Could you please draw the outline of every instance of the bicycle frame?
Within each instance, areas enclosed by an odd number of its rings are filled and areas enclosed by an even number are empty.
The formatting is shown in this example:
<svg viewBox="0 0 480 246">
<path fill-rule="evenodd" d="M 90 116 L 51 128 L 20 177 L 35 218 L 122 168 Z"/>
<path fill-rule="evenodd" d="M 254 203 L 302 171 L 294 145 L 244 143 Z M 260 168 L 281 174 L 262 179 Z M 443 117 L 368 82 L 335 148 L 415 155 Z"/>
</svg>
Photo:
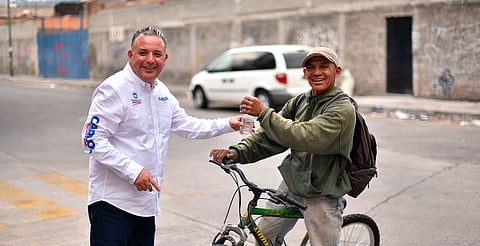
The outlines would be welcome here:
<svg viewBox="0 0 480 246">
<path fill-rule="evenodd" d="M 239 184 L 235 173 L 239 175 L 244 184 L 249 188 L 249 191 L 253 193 L 253 197 L 249 202 L 246 210 L 241 217 L 238 225 L 229 224 L 225 224 L 221 231 L 215 237 L 211 244 L 215 246 L 224 245 L 241 246 L 245 245 L 248 237 L 247 230 L 252 233 L 256 242 L 261 246 L 272 246 L 261 232 L 255 221 L 258 217 L 271 217 L 286 218 L 303 219 L 303 215 L 301 211 L 307 208 L 303 202 L 293 199 L 286 193 L 273 189 L 265 188 L 261 188 L 247 179 L 242 171 L 235 165 L 220 163 L 211 160 L 211 162 L 216 164 L 232 177 L 237 185 L 237 191 L 244 186 Z M 378 246 L 380 242 L 380 236 L 378 226 L 372 218 L 364 214 L 350 214 L 343 217 L 342 231 L 340 241 L 348 245 L 365 245 Z M 271 208 L 257 207 L 259 199 L 265 199 L 265 197 L 261 198 L 263 193 L 268 195 L 271 202 L 278 203 L 289 204 L 289 206 L 281 209 L 275 208 Z M 306 233 L 299 246 L 306 246 L 309 240 L 308 233 Z M 236 236 L 230 235 L 230 231 L 236 233 Z M 224 223 L 225 223 L 229 212 L 227 212 Z"/>
<path fill-rule="evenodd" d="M 239 226 L 241 228 L 247 227 L 254 237 L 258 243 L 262 246 L 270 246 L 267 240 L 262 233 L 257 225 L 253 216 L 277 217 L 286 218 L 303 218 L 302 213 L 297 209 L 277 209 L 259 208 L 254 204 L 250 204 L 255 200 L 252 200 L 248 205 L 247 209 L 241 219 Z"/>
<path fill-rule="evenodd" d="M 221 164 L 215 163 L 218 165 L 228 173 L 232 170 L 237 173 L 253 194 L 253 198 L 249 202 L 246 210 L 241 218 L 239 223 L 237 226 L 233 225 L 226 225 L 224 232 L 228 232 L 223 235 L 228 235 L 229 230 L 235 232 L 241 238 L 237 245 L 244 245 L 248 237 L 244 231 L 246 227 L 253 235 L 257 243 L 261 246 L 270 246 L 270 244 L 261 231 L 255 221 L 256 216 L 267 217 L 294 218 L 297 219 L 304 217 L 299 208 L 306 209 L 305 205 L 286 196 L 278 193 L 273 189 L 263 189 L 248 181 L 242 171 L 233 165 L 227 168 Z M 258 201 L 264 193 L 269 194 L 271 198 L 278 201 L 289 202 L 297 207 L 282 209 L 257 207 Z M 305 245 L 308 240 L 308 236 L 307 233 L 302 241 L 301 245 Z"/>
</svg>

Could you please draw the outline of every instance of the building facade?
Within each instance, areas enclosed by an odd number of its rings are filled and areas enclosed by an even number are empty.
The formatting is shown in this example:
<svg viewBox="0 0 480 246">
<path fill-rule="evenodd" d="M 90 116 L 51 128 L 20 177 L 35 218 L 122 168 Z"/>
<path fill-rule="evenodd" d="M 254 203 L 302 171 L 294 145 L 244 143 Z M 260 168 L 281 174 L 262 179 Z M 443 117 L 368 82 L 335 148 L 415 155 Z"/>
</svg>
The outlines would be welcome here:
<svg viewBox="0 0 480 246">
<path fill-rule="evenodd" d="M 266 0 L 262 1 L 246 0 L 164 0 L 160 1 L 148 1 L 143 4 L 128 4 L 121 8 L 107 9 L 91 14 L 89 18 L 90 77 L 100 80 L 122 68 L 127 61 L 126 52 L 130 45 L 130 37 L 137 28 L 148 25 L 160 26 L 168 40 L 167 48 L 170 56 L 161 78 L 167 83 L 188 83 L 190 77 L 226 49 L 239 46 L 267 44 L 298 44 L 316 46 L 328 46 L 338 51 L 343 67 L 349 69 L 355 81 L 355 95 L 407 94 L 419 97 L 480 101 L 480 21 L 477 16 L 480 11 L 480 0 L 345 0 L 341 1 L 323 0 Z M 7 68 L 2 57 L 0 64 L 1 73 Z M 0 48 L 4 48 L 4 40 L 0 40 Z"/>
</svg>

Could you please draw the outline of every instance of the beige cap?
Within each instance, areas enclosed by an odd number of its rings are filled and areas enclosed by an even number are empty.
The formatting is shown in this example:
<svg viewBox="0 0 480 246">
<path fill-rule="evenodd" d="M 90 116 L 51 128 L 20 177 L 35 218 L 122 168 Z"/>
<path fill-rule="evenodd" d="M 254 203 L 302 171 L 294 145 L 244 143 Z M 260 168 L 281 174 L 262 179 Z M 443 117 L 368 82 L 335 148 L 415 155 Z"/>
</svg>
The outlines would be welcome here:
<svg viewBox="0 0 480 246">
<path fill-rule="evenodd" d="M 302 67 L 305 67 L 308 60 L 314 57 L 322 56 L 329 60 L 330 62 L 334 63 L 335 67 L 339 65 L 339 60 L 337 54 L 332 49 L 325 47 L 317 47 L 313 49 L 303 58 L 302 63 Z"/>
</svg>

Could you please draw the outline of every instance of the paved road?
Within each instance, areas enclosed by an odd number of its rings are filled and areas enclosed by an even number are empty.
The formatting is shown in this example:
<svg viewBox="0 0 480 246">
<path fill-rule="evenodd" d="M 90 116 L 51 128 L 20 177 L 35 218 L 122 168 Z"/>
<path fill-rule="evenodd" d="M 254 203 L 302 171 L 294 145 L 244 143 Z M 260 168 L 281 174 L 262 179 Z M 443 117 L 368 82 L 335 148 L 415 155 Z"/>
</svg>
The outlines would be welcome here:
<svg viewBox="0 0 480 246">
<path fill-rule="evenodd" d="M 88 171 L 87 156 L 80 149 L 80 129 L 86 113 L 90 96 L 89 92 L 37 89 L 0 85 L 2 93 L 0 112 L 0 205 L 0 245 L 88 245 L 88 219 L 85 208 Z M 480 236 L 474 227 L 480 219 L 480 202 L 478 177 L 480 173 L 478 142 L 480 135 L 478 127 L 462 127 L 443 122 L 404 121 L 369 116 L 368 120 L 379 141 L 379 177 L 373 181 L 369 190 L 358 199 L 350 199 L 346 213 L 362 212 L 371 215 L 378 223 L 381 229 L 382 245 L 477 245 L 480 240 Z M 222 222 L 230 198 L 234 189 L 233 183 L 224 173 L 208 163 L 208 153 L 211 148 L 228 146 L 242 137 L 237 134 L 229 134 L 212 140 L 190 141 L 171 136 L 168 164 L 161 200 L 162 213 L 157 219 L 157 245 L 207 245 Z M 275 166 L 281 161 L 282 155 L 245 167 L 248 176 L 262 186 L 276 186 L 280 179 Z M 213 110 L 194 111 L 190 102 L 182 100 L 183 104 L 191 115 L 210 118 L 236 115 L 235 110 L 218 108 Z M 300 222 L 293 235 L 304 233 Z M 232 219 L 238 212 L 232 211 Z"/>
</svg>

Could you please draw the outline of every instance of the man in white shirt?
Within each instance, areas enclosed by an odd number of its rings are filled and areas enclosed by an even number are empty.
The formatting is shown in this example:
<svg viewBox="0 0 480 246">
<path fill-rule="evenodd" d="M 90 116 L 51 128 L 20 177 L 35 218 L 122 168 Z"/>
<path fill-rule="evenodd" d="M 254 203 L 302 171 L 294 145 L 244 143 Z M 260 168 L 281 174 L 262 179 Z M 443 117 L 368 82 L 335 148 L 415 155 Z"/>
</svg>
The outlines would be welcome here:
<svg viewBox="0 0 480 246">
<path fill-rule="evenodd" d="M 167 146 L 170 132 L 189 139 L 204 139 L 239 130 L 241 122 L 240 116 L 213 120 L 201 119 L 189 116 L 163 82 L 157 79 L 167 61 L 166 40 L 161 31 L 153 27 L 147 27 L 135 32 L 128 55 L 128 62 L 124 69 L 107 78 L 93 93 L 90 109 L 82 133 L 84 151 L 90 154 L 90 173 L 88 203 L 89 218 L 91 226 L 90 241 L 91 245 L 154 245 L 155 229 L 155 216 L 159 214 L 159 197 L 167 156 Z"/>
</svg>

